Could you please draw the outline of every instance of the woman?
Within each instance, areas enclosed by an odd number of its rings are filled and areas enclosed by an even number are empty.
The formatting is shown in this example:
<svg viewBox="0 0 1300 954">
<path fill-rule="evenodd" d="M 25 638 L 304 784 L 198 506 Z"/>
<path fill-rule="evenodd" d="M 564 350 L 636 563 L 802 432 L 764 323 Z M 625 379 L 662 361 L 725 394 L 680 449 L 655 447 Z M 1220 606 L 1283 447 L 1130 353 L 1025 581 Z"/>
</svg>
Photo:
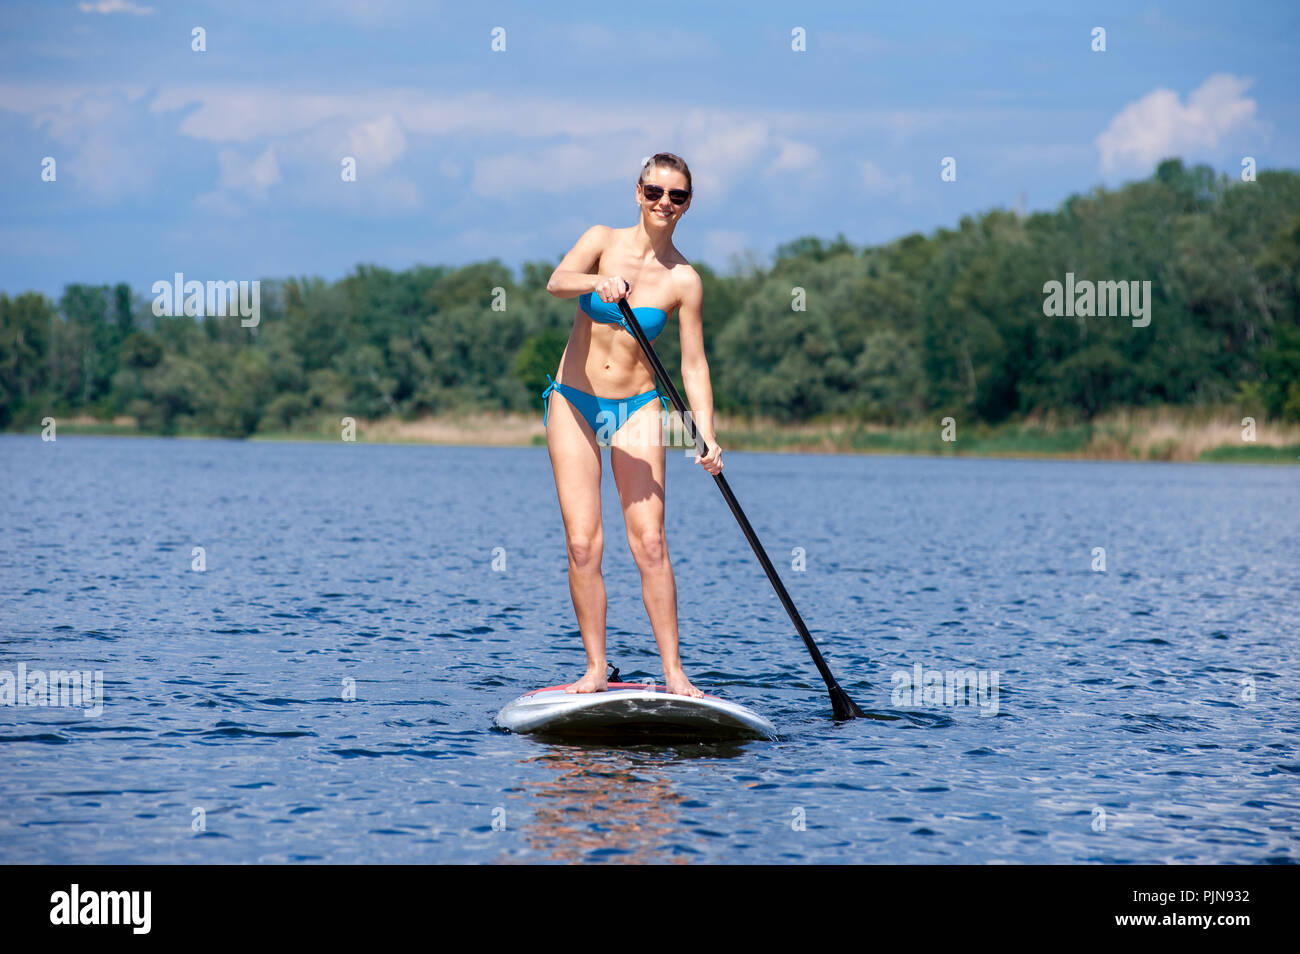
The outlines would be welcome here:
<svg viewBox="0 0 1300 954">
<path fill-rule="evenodd" d="M 607 688 L 605 648 L 606 598 L 601 569 L 604 542 L 600 493 L 602 467 L 599 447 L 608 439 L 612 469 L 620 497 L 630 548 L 641 574 L 643 598 L 659 650 L 668 692 L 701 697 L 682 669 L 678 649 L 676 589 L 664 533 L 665 451 L 652 368 L 621 316 L 616 302 L 625 295 L 648 338 L 654 340 L 677 309 L 682 358 L 681 373 L 695 424 L 711 451 L 694 459 L 712 475 L 722 471 L 721 452 L 714 433 L 711 381 L 702 342 L 702 280 L 672 243 L 674 229 L 692 200 L 691 176 L 685 161 L 670 153 L 658 153 L 645 163 L 635 190 L 641 218 L 636 226 L 620 229 L 594 225 L 578 241 L 552 274 L 546 290 L 560 299 L 580 296 L 574 324 L 556 376 L 544 393 L 547 442 L 566 534 L 570 589 L 587 659 L 586 673 L 567 691 L 596 692 Z"/>
</svg>

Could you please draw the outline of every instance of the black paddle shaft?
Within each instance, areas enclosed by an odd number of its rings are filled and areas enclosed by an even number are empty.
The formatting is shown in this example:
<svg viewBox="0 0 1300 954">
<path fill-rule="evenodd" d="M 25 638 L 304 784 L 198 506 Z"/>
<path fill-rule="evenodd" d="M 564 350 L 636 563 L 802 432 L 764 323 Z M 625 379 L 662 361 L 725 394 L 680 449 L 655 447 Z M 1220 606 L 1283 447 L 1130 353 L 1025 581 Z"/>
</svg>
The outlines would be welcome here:
<svg viewBox="0 0 1300 954">
<path fill-rule="evenodd" d="M 783 583 L 724 477 L 720 473 L 712 475 L 723 496 L 735 517 L 792 621 L 830 693 L 834 718 L 842 720 L 865 717 L 864 713 L 838 684 L 792 601 Z M 624 296 L 618 300 L 618 305 L 629 327 L 668 393 L 700 455 L 707 456 L 710 450 L 694 425 L 693 417 L 688 410 L 672 379 L 667 373 Z"/>
</svg>

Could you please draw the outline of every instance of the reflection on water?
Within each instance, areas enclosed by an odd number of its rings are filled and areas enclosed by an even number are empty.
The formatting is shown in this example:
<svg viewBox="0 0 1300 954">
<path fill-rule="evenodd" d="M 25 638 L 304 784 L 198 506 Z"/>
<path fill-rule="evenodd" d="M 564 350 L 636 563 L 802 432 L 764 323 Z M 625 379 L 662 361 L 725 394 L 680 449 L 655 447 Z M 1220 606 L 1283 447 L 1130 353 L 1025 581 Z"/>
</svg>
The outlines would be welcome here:
<svg viewBox="0 0 1300 954">
<path fill-rule="evenodd" d="M 673 747 L 648 746 L 630 750 L 591 749 L 578 746 L 554 746 L 548 753 L 521 760 L 520 765 L 545 768 L 546 777 L 526 779 L 512 798 L 528 807 L 533 816 L 522 834 L 529 849 L 542 859 L 571 863 L 606 860 L 624 863 L 685 863 L 701 852 L 703 839 L 690 824 L 683 825 L 685 803 L 698 807 L 698 801 L 680 793 L 665 768 L 688 758 L 734 758 L 743 755 L 744 747 L 735 743 Z"/>
</svg>

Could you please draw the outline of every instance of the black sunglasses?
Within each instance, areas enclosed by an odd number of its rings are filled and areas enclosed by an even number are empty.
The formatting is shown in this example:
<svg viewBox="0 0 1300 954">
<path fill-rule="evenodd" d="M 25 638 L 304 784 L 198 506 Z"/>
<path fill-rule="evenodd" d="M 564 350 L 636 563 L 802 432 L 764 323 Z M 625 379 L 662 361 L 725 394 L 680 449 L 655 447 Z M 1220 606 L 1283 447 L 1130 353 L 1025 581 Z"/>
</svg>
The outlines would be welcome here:
<svg viewBox="0 0 1300 954">
<path fill-rule="evenodd" d="M 663 186 L 645 183 L 641 183 L 642 193 L 649 202 L 656 202 L 662 197 L 664 190 Z M 683 205 L 690 197 L 691 192 L 681 189 L 669 189 L 668 193 L 670 201 L 677 206 Z"/>
</svg>

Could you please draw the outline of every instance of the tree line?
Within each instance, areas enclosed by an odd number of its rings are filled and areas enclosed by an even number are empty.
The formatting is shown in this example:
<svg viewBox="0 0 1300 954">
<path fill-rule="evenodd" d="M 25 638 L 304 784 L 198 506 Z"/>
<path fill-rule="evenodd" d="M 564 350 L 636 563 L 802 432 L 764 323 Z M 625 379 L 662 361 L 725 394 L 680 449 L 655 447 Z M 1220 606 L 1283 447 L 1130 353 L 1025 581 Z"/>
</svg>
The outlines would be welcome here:
<svg viewBox="0 0 1300 954">
<path fill-rule="evenodd" d="M 808 236 L 779 247 L 770 267 L 748 267 L 723 276 L 702 265 L 705 340 L 718 411 L 802 421 L 827 416 L 892 425 L 938 415 L 991 424 L 1038 414 L 1081 421 L 1112 409 L 1153 405 L 1243 406 L 1258 416 L 1300 422 L 1300 174 L 1263 170 L 1255 182 L 1239 182 L 1171 158 L 1146 180 L 1070 197 L 1054 211 L 1022 216 L 1000 209 L 962 218 L 956 226 L 867 248 Z M 541 412 L 540 393 L 559 362 L 577 306 L 544 291 L 554 263 L 526 262 L 518 275 L 495 259 L 462 267 L 418 266 L 401 272 L 364 264 L 336 283 L 307 277 L 262 281 L 260 321 L 248 328 L 236 317 L 155 317 L 152 300 L 127 286 L 68 285 L 56 303 L 42 294 L 0 295 L 0 429 L 31 429 L 47 415 L 131 416 L 145 432 L 233 435 L 318 429 L 344 415 L 368 417 L 487 410 Z M 1065 281 L 1149 283 L 1149 322 L 1143 326 L 1115 314 L 1045 315 L 1048 283 Z M 679 343 L 670 330 L 655 345 L 669 372 L 677 375 Z"/>
</svg>

